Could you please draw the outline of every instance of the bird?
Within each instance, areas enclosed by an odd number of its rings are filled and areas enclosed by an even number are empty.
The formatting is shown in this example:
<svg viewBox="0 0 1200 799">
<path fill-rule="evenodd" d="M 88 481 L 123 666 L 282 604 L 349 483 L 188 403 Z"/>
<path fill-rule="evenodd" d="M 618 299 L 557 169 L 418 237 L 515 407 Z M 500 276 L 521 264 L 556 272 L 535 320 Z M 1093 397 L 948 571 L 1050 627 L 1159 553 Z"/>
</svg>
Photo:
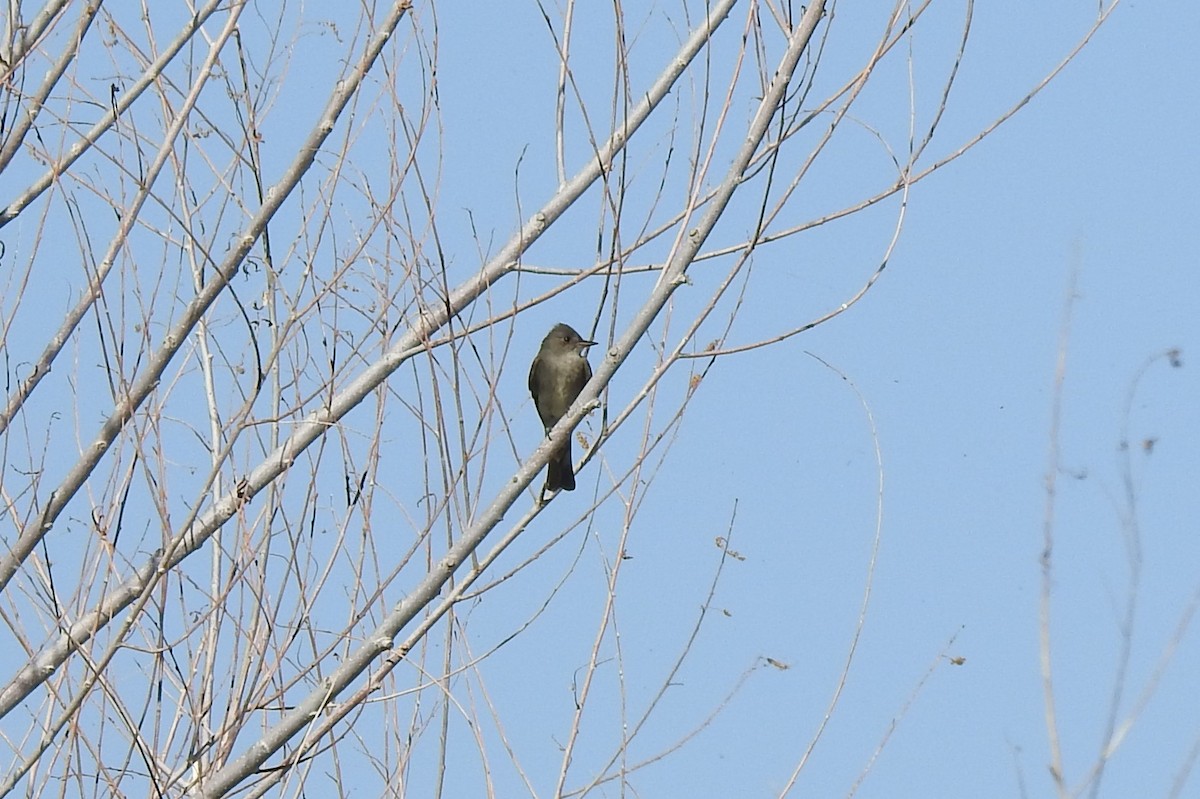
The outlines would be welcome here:
<svg viewBox="0 0 1200 799">
<path fill-rule="evenodd" d="M 553 427 L 563 416 L 592 376 L 592 370 L 586 358 L 586 350 L 596 342 L 583 339 L 570 325 L 560 323 L 555 325 L 545 337 L 531 365 L 528 384 L 536 409 L 548 435 Z M 560 490 L 573 491 L 576 487 L 571 450 L 571 441 L 569 433 L 548 463 L 546 483 L 543 491 L 554 492 Z"/>
</svg>

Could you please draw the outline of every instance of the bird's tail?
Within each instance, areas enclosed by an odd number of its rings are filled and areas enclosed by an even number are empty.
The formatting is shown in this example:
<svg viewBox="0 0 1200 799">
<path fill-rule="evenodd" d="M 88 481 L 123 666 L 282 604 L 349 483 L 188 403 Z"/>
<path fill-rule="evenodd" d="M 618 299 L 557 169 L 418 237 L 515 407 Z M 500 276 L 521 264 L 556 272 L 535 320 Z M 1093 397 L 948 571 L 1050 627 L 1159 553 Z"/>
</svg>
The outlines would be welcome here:
<svg viewBox="0 0 1200 799">
<path fill-rule="evenodd" d="M 551 492 L 560 490 L 573 491 L 576 486 L 573 470 L 573 461 L 569 442 L 554 458 L 549 461 L 547 469 L 546 490 Z"/>
</svg>

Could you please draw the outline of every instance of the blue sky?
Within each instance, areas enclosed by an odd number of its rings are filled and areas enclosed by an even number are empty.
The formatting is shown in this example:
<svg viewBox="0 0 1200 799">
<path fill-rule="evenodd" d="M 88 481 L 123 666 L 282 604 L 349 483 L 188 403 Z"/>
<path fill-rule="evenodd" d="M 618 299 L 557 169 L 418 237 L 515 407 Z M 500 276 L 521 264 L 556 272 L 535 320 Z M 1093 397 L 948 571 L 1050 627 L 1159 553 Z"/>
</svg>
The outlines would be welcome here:
<svg viewBox="0 0 1200 799">
<path fill-rule="evenodd" d="M 1197 112 L 1196 8 L 1132 2 L 1119 9 L 1075 62 L 1024 110 L 966 156 L 913 188 L 902 235 L 883 277 L 865 299 L 841 317 L 778 346 L 722 359 L 705 379 L 635 521 L 618 602 L 630 703 L 651 691 L 685 638 L 717 565 L 716 535 L 728 535 L 745 560 L 726 563 L 710 616 L 654 727 L 663 746 L 715 707 L 746 669 L 759 666 L 729 705 L 686 749 L 630 778 L 640 796 L 767 796 L 778 791 L 821 719 L 846 656 L 861 600 L 875 528 L 877 470 L 868 421 L 852 389 L 807 353 L 826 359 L 852 380 L 875 416 L 884 469 L 882 540 L 868 619 L 841 703 L 792 795 L 846 796 L 894 719 L 898 725 L 856 794 L 865 797 L 1052 795 L 1039 661 L 1040 566 L 1055 368 L 1072 270 L 1076 275 L 1062 404 L 1051 623 L 1060 732 L 1069 786 L 1076 786 L 1095 762 L 1112 696 L 1129 572 L 1122 522 L 1126 514 L 1120 445 L 1126 396 L 1144 363 L 1174 347 L 1182 350 L 1182 369 L 1159 357 L 1140 380 L 1128 423 L 1142 561 L 1131 658 L 1118 718 L 1125 720 L 1168 646 L 1197 586 L 1199 387 L 1190 355 L 1196 348 Z M 949 152 L 1016 102 L 1077 42 L 1095 6 L 979 7 L 960 80 L 929 158 Z M 896 214 L 887 212 L 841 223 L 763 251 L 729 343 L 742 343 L 801 323 L 829 309 L 874 271 Z M 1099 796 L 1168 795 L 1196 743 L 1197 649 L 1190 629 L 1105 773 Z M 516 724 L 532 740 L 557 736 L 571 707 L 562 671 L 583 662 L 590 639 L 582 636 L 570 654 L 537 647 L 599 622 L 596 598 L 577 585 L 538 622 L 544 632 L 500 655 L 490 667 L 524 672 L 544 700 L 568 705 Z M 887 163 L 867 136 L 854 138 L 819 168 L 799 206 L 827 211 L 888 179 Z M 884 77 L 854 113 L 901 144 L 908 124 L 903 80 Z M 961 9 L 944 9 L 946 17 L 920 30 L 915 70 L 934 77 L 945 60 L 936 38 L 957 39 Z M 545 313 L 579 323 L 595 312 L 564 298 Z M 917 80 L 918 118 L 926 120 L 939 86 Z M 601 579 L 586 553 L 571 584 Z M 556 502 L 551 518 L 573 518 L 579 495 Z M 617 531 L 597 521 L 590 533 L 610 542 Z M 1176 796 L 1200 796 L 1193 777 Z M 788 664 L 786 671 L 762 665 L 761 656 Z"/>
</svg>

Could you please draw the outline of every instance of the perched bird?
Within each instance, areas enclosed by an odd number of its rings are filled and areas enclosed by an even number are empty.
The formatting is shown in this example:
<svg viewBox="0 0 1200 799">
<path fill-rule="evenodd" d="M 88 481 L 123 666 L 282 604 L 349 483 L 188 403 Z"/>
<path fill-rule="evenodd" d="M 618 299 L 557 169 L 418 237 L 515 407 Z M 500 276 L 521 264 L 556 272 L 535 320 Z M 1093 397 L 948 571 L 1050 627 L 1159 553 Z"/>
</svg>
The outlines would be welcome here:
<svg viewBox="0 0 1200 799">
<path fill-rule="evenodd" d="M 545 337 L 530 369 L 528 384 L 536 408 L 547 434 L 566 412 L 591 377 L 593 372 L 586 358 L 586 349 L 596 343 L 584 339 L 570 326 L 559 322 Z M 575 490 L 570 434 L 569 433 L 548 464 L 545 491 Z"/>
</svg>

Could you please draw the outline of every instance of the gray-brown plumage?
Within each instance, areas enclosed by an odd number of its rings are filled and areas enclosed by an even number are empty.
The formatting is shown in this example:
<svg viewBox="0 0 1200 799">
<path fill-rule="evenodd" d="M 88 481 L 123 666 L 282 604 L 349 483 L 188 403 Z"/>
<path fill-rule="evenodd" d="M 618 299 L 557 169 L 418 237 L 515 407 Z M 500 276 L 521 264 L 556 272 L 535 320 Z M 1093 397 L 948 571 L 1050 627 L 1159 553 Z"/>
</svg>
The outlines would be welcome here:
<svg viewBox="0 0 1200 799">
<path fill-rule="evenodd" d="M 547 434 L 566 412 L 591 377 L 592 372 L 586 357 L 586 349 L 596 343 L 585 340 L 570 326 L 560 322 L 548 333 L 532 363 L 528 380 L 529 389 Z M 548 464 L 545 491 L 574 490 L 575 484 L 569 433 Z"/>
</svg>

